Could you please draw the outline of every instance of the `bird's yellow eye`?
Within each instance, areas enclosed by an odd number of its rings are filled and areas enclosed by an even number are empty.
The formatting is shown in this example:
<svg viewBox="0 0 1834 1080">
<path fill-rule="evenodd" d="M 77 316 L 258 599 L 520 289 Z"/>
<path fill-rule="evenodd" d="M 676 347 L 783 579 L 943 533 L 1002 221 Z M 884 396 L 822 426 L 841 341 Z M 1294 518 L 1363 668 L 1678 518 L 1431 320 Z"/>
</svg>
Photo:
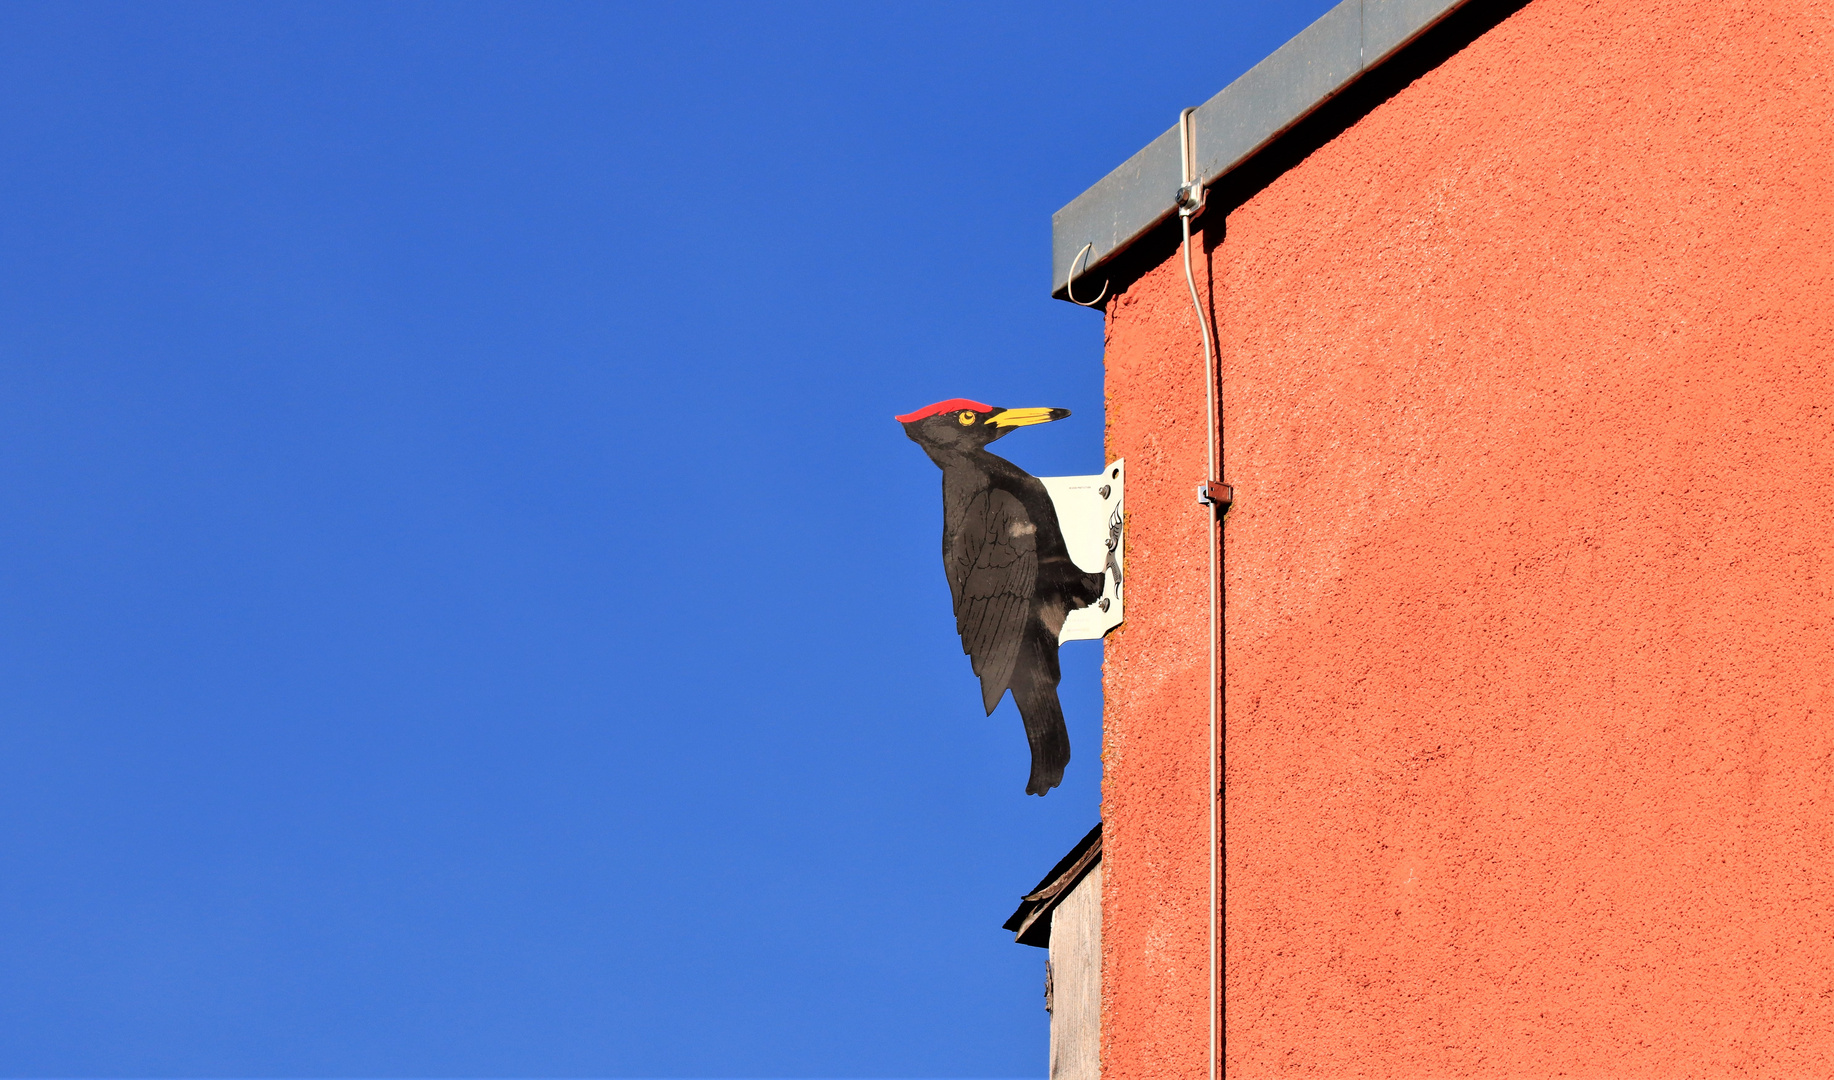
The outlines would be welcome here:
<svg viewBox="0 0 1834 1080">
<path fill-rule="evenodd" d="M 961 411 L 958 416 L 958 421 L 961 425 L 966 426 L 973 424 L 976 418 L 976 414 L 971 411 Z"/>
</svg>

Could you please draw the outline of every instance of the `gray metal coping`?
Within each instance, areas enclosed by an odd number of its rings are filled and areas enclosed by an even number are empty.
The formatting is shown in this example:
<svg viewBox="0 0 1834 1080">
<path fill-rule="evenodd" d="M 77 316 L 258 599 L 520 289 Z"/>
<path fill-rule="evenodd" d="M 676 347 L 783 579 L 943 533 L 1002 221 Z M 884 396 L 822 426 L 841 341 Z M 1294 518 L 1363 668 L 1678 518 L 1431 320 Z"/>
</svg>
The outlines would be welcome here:
<svg viewBox="0 0 1834 1080">
<path fill-rule="evenodd" d="M 1463 0 L 1344 0 L 1198 108 L 1193 117 L 1199 176 L 1207 186 L 1237 167 L 1343 90 L 1467 2 Z M 1053 215 L 1052 294 L 1064 298 L 1070 268 L 1086 244 L 1093 247 L 1078 265 L 1078 283 L 1174 213 L 1174 195 L 1183 182 L 1179 129 L 1176 124 Z M 1095 295 L 1099 285 L 1082 290 Z"/>
</svg>

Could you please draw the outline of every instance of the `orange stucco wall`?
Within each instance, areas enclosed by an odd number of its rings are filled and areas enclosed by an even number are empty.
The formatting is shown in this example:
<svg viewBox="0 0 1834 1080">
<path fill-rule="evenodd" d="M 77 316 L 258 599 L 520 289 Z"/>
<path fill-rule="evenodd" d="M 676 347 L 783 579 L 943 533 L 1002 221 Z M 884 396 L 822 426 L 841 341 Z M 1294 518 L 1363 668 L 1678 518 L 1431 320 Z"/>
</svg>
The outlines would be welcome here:
<svg viewBox="0 0 1834 1080">
<path fill-rule="evenodd" d="M 1225 1063 L 1228 1076 L 1834 1076 L 1834 89 L 1834 5 L 1820 0 L 1533 0 L 1224 213 L 1198 273 L 1213 282 L 1222 358 L 1226 466 L 1238 500 L 1225 526 Z M 1104 1078 L 1203 1077 L 1205 966 L 1204 518 L 1190 491 L 1203 474 L 1201 360 L 1181 270 L 1174 258 L 1137 279 L 1108 308 L 1109 453 L 1129 459 L 1129 622 L 1109 639 L 1106 665 Z"/>
<path fill-rule="evenodd" d="M 1110 303 L 1106 356 L 1108 455 L 1127 459 L 1126 621 L 1106 638 L 1104 647 L 1103 820 L 1104 837 L 1102 1047 L 1104 1079 L 1192 1080 L 1206 1076 L 1209 1033 L 1210 788 L 1208 671 L 1209 565 L 1206 545 L 1215 531 L 1209 511 L 1195 500 L 1205 473 L 1205 391 L 1198 331 L 1179 265 L 1174 291 L 1164 266 Z"/>
</svg>

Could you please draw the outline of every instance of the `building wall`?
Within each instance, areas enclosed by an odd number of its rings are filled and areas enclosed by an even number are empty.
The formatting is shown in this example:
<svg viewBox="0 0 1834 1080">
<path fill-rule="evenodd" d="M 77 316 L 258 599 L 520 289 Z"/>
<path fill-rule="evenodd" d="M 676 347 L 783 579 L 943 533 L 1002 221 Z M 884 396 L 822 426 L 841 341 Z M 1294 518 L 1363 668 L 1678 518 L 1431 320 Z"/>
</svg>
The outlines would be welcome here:
<svg viewBox="0 0 1834 1080">
<path fill-rule="evenodd" d="M 1822 0 L 1534 0 L 1230 210 L 1199 274 L 1213 280 L 1224 371 L 1226 466 L 1238 499 L 1225 527 L 1225 1062 L 1228 1076 L 1805 1076 L 1834 1074 L 1834 275 L 1834 6 Z M 1176 259 L 1135 280 L 1107 309 L 1109 453 L 1129 463 L 1128 623 L 1110 637 L 1106 661 L 1104 1067 L 1107 1080 L 1204 1076 L 1204 527 L 1190 490 L 1203 477 L 1201 355 Z"/>
<path fill-rule="evenodd" d="M 1104 906 L 1102 1056 L 1104 1080 L 1190 1080 L 1206 1076 L 1209 1033 L 1210 808 L 1207 537 L 1215 534 L 1210 511 L 1195 501 L 1205 471 L 1204 384 L 1198 331 L 1187 294 L 1168 288 L 1170 265 L 1153 272 L 1110 304 L 1106 353 L 1107 456 L 1127 459 L 1126 621 L 1104 640 L 1103 820 Z"/>
<path fill-rule="evenodd" d="M 1100 994 L 1102 915 L 1101 911 L 1102 869 L 1098 862 L 1052 912 L 1048 959 L 1052 993 L 1049 1059 L 1049 1080 L 1100 1080 Z"/>
</svg>

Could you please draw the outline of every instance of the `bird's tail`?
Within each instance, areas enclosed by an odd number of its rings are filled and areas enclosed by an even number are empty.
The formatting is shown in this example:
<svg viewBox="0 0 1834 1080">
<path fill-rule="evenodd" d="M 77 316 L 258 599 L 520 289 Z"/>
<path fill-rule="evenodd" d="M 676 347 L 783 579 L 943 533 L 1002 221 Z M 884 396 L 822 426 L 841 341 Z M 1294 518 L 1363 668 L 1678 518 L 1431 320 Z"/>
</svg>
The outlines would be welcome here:
<svg viewBox="0 0 1834 1080">
<path fill-rule="evenodd" d="M 1036 661 L 1020 665 L 1011 689 L 1023 721 L 1031 751 L 1031 770 L 1026 792 L 1040 796 L 1060 784 L 1071 755 L 1067 729 L 1057 694 L 1058 674 L 1054 646 L 1048 663 Z"/>
</svg>

